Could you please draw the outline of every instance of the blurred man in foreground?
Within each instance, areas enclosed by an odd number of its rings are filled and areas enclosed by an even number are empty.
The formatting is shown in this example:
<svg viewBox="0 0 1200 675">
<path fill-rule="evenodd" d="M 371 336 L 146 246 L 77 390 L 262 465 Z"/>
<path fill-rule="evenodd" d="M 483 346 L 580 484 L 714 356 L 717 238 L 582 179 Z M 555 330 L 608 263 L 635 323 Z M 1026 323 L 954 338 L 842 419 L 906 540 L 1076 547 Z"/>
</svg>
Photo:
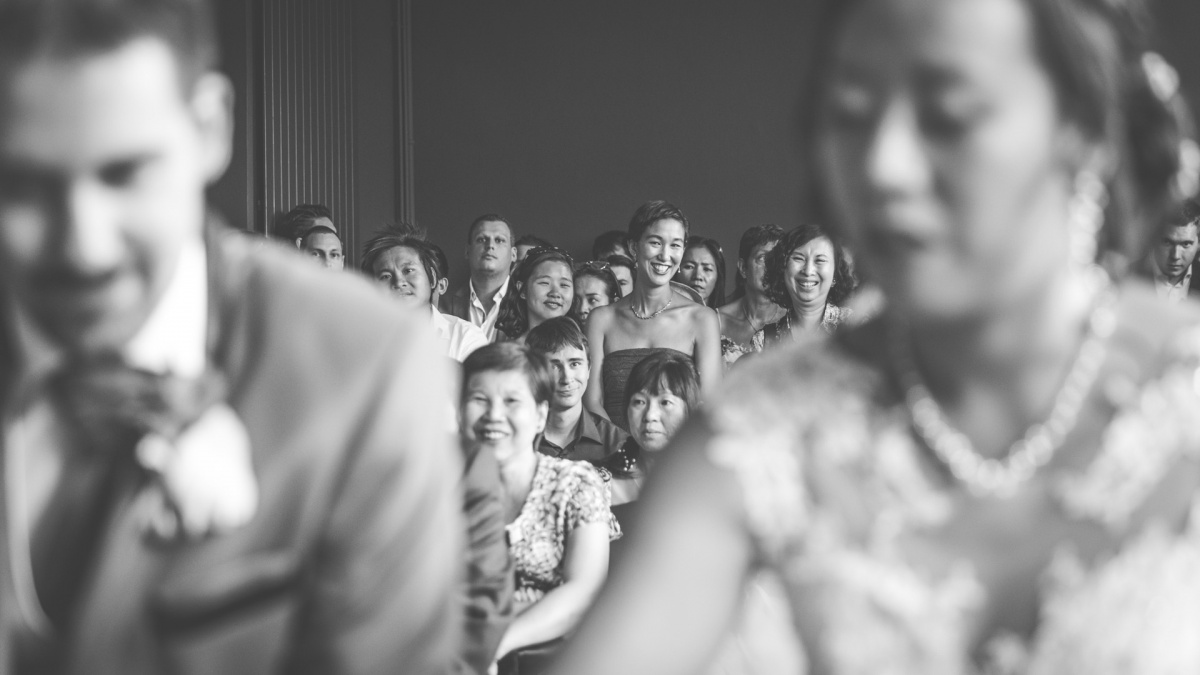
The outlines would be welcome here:
<svg viewBox="0 0 1200 675">
<path fill-rule="evenodd" d="M 460 463 L 437 420 L 449 401 L 407 385 L 447 377 L 425 321 L 397 310 L 359 280 L 329 277 L 296 257 L 253 245 L 206 216 L 204 187 L 222 173 L 230 155 L 230 84 L 216 72 L 210 9 L 200 0 L 0 0 L 0 392 L 4 407 L 4 474 L 0 492 L 0 674 L 55 673 L 440 673 L 456 649 L 460 623 L 452 602 L 461 570 Z"/>
</svg>

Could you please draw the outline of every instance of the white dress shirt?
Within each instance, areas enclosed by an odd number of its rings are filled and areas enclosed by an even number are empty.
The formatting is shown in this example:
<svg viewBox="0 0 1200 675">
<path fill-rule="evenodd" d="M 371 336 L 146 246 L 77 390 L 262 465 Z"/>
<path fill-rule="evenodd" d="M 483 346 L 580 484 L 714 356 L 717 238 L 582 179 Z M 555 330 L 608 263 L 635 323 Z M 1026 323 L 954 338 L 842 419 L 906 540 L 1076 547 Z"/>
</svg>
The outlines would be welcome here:
<svg viewBox="0 0 1200 675">
<path fill-rule="evenodd" d="M 490 340 L 483 330 L 469 322 L 454 316 L 441 313 L 437 308 L 431 306 L 433 326 L 445 348 L 447 356 L 461 363 L 470 353 L 483 346 L 489 344 Z"/>
<path fill-rule="evenodd" d="M 490 310 L 485 310 L 481 301 L 474 288 L 472 281 L 468 280 L 469 296 L 469 310 L 472 324 L 482 330 L 489 341 L 496 340 L 496 329 L 495 325 L 498 315 L 500 304 L 507 292 L 509 285 L 510 277 L 506 277 L 505 281 L 492 297 L 493 304 Z"/>
<path fill-rule="evenodd" d="M 1173 303 L 1178 303 L 1184 301 L 1188 296 L 1192 277 L 1193 267 L 1189 266 L 1181 280 L 1177 283 L 1171 283 L 1169 279 L 1163 275 L 1156 269 L 1154 273 L 1154 284 L 1157 294 L 1160 298 L 1164 298 Z"/>
<path fill-rule="evenodd" d="M 5 492 L 12 530 L 10 540 L 16 578 L 29 580 L 29 584 L 17 592 L 22 612 L 33 626 L 47 629 L 48 623 L 34 599 L 26 594 L 32 587 L 29 550 L 30 533 L 46 507 L 61 475 L 67 449 L 66 425 L 41 387 L 63 361 L 61 350 L 35 326 L 29 316 L 14 303 L 14 320 L 22 373 L 16 394 L 21 401 L 17 417 L 7 420 L 4 431 L 8 482 Z M 157 373 L 194 377 L 204 372 L 207 356 L 208 285 L 206 255 L 202 241 L 198 238 L 183 248 L 178 265 L 164 293 L 146 321 L 123 350 L 124 359 L 132 366 Z"/>
</svg>

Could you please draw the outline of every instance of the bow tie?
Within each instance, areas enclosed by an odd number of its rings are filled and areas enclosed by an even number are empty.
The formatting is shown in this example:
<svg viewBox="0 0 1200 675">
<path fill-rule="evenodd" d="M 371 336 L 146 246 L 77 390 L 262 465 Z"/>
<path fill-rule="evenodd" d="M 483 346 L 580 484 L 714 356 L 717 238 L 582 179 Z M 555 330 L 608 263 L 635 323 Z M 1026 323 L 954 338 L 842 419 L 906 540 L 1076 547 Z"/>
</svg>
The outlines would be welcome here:
<svg viewBox="0 0 1200 675">
<path fill-rule="evenodd" d="M 161 375 L 129 366 L 117 358 L 68 363 L 50 382 L 50 392 L 70 419 L 86 436 L 87 444 L 103 452 L 138 440 L 147 434 L 155 434 L 172 442 L 226 395 L 225 380 L 212 370 L 197 378 L 186 378 L 170 375 Z"/>
</svg>

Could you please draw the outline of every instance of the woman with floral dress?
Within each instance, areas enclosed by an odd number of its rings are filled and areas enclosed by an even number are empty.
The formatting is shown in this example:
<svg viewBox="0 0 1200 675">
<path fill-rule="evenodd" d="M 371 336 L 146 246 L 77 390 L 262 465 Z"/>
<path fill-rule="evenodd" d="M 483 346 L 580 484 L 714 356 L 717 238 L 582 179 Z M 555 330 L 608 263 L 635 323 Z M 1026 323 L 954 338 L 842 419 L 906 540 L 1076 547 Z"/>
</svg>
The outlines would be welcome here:
<svg viewBox="0 0 1200 675">
<path fill-rule="evenodd" d="M 515 617 L 501 640 L 496 659 L 524 648 L 555 641 L 572 630 L 602 584 L 608 569 L 609 541 L 620 533 L 610 511 L 608 490 L 598 472 L 590 464 L 551 457 L 535 451 L 545 426 L 554 382 L 545 358 L 519 343 L 492 343 L 473 352 L 463 363 L 462 392 L 460 415 L 464 442 L 476 445 L 481 452 L 493 452 L 498 462 L 506 500 L 507 536 L 516 574 Z"/>
</svg>

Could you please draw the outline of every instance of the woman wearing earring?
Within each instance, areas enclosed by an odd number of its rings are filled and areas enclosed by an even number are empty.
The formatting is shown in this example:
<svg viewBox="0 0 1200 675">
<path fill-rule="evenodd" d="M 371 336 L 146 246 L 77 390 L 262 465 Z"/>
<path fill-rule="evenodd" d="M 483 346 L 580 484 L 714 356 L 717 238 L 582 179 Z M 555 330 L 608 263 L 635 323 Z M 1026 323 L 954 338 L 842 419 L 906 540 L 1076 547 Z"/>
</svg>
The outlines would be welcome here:
<svg viewBox="0 0 1200 675">
<path fill-rule="evenodd" d="M 850 317 L 851 311 L 843 305 L 856 285 L 847 258 L 840 244 L 815 225 L 804 225 L 789 231 L 766 259 L 765 285 L 769 296 L 787 310 L 780 320 L 764 328 L 764 341 L 767 346 L 800 340 L 817 331 L 832 334 Z"/>
<path fill-rule="evenodd" d="M 1112 276 L 1097 265 L 1140 259 L 1158 218 L 1178 208 L 1183 185 L 1179 147 L 1188 126 L 1175 112 L 1176 95 L 1147 76 L 1141 5 L 1134 0 L 828 0 L 816 20 L 817 47 L 806 148 L 817 222 L 828 223 L 852 243 L 859 263 L 888 295 L 884 315 L 816 343 L 778 349 L 736 371 L 699 416 L 688 422 L 651 476 L 635 536 L 558 672 L 675 675 L 700 670 L 733 614 L 750 571 L 766 567 L 784 579 L 809 672 L 836 675 L 866 673 L 1200 673 L 1200 424 L 1200 310 L 1161 301 L 1147 284 Z"/>
<path fill-rule="evenodd" d="M 629 228 L 629 241 L 636 264 L 633 291 L 611 305 L 592 310 L 587 327 L 591 374 L 584 402 L 589 410 L 602 415 L 628 431 L 623 399 L 627 377 L 634 365 L 654 351 L 666 349 L 674 350 L 692 359 L 698 370 L 702 394 L 712 393 L 723 372 L 719 342 L 719 326 L 715 311 L 692 301 L 671 287 L 671 281 L 679 267 L 688 235 L 688 220 L 677 207 L 661 200 L 642 204 L 632 217 Z"/>
</svg>

